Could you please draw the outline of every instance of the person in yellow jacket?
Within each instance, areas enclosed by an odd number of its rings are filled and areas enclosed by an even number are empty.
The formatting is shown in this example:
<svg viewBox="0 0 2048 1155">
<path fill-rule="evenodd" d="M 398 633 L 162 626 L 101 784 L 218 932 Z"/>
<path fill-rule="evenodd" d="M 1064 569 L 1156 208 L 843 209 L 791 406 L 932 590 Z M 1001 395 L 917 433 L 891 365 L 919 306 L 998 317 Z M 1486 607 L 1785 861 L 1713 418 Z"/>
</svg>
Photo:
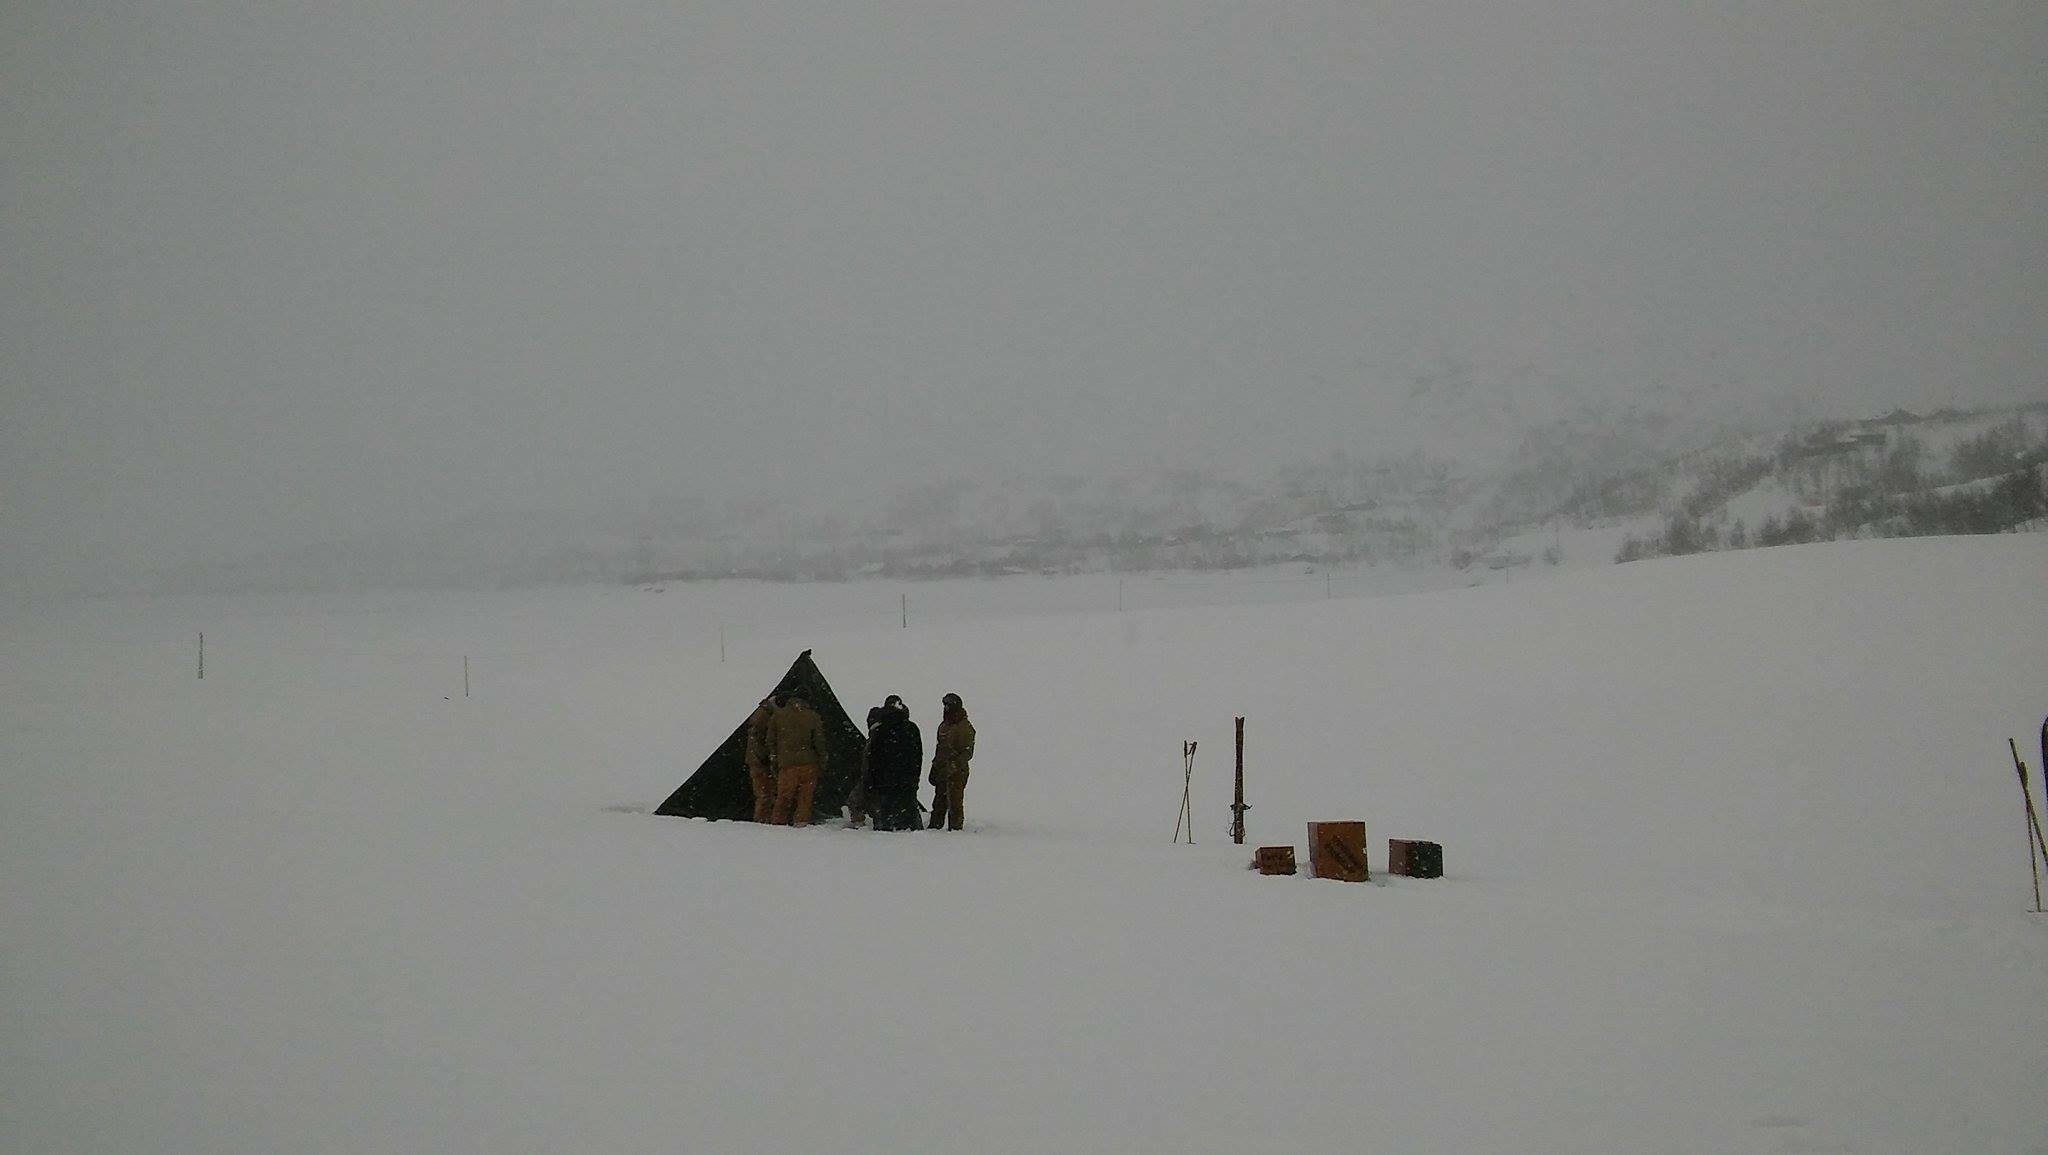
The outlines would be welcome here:
<svg viewBox="0 0 2048 1155">
<path fill-rule="evenodd" d="M 769 724 L 774 712 L 772 698 L 764 698 L 746 721 L 744 759 L 753 794 L 753 821 L 764 824 L 770 821 L 775 801 L 775 781 L 771 761 L 771 737 Z"/>
<path fill-rule="evenodd" d="M 770 746 L 775 783 L 775 803 L 770 822 L 802 827 L 809 823 L 815 789 L 827 762 L 825 734 L 820 715 L 798 696 L 791 693 L 779 698 L 769 724 Z"/>
<path fill-rule="evenodd" d="M 930 779 L 935 791 L 928 828 L 939 829 L 944 824 L 947 829 L 957 831 L 964 826 L 964 794 L 975 744 L 975 730 L 966 713 L 962 699 L 957 693 L 946 693 L 942 700 L 943 716 L 935 734 Z"/>
</svg>

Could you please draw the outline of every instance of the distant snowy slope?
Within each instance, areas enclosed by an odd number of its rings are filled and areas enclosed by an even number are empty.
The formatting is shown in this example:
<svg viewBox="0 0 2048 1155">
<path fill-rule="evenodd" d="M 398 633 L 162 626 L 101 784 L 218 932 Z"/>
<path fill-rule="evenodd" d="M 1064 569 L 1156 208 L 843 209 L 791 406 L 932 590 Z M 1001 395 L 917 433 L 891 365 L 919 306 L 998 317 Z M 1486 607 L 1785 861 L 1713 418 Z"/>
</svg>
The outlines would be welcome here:
<svg viewBox="0 0 2048 1155">
<path fill-rule="evenodd" d="M 1101 578 L 921 584 L 907 630 L 896 584 L 593 587 L 496 593 L 35 604 L 0 618 L 1 1135 L 8 1151 L 1245 1151 L 2030 1151 L 2048 1141 L 2040 1068 L 2048 917 L 2029 914 L 2019 794 L 2006 750 L 2047 712 L 2048 535 L 1842 542 L 1661 560 L 1453 592 L 1221 605 L 1147 603 L 1118 613 Z M 940 693 L 960 691 L 981 730 L 964 834 L 773 829 L 649 816 L 805 647 L 853 711 L 898 692 L 930 736 Z M 1246 716 L 1250 844 L 1301 843 L 1308 819 L 1364 818 L 1376 869 L 1391 835 L 1442 841 L 1448 877 L 1364 885 L 1252 875 L 1226 836 L 1232 716 Z M 1185 739 L 1197 739 L 1195 847 L 1169 844 Z"/>
</svg>

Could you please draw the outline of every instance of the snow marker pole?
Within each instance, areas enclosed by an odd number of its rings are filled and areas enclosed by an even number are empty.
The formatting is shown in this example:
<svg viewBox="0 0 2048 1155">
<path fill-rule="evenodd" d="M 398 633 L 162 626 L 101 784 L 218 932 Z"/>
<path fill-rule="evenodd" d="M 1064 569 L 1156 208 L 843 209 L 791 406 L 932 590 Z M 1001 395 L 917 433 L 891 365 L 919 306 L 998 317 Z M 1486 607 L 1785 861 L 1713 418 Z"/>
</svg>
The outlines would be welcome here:
<svg viewBox="0 0 2048 1155">
<path fill-rule="evenodd" d="M 2041 848 L 2041 856 L 2048 859 L 2048 844 L 2043 843 L 2041 827 L 2033 804 L 2025 766 L 2017 754 L 2016 742 L 2009 738 L 2009 745 L 2022 788 L 2028 826 L 2030 867 L 2033 877 L 2035 912 L 2043 912 L 2040 887 L 2039 862 L 2036 857 L 2037 847 Z"/>
</svg>

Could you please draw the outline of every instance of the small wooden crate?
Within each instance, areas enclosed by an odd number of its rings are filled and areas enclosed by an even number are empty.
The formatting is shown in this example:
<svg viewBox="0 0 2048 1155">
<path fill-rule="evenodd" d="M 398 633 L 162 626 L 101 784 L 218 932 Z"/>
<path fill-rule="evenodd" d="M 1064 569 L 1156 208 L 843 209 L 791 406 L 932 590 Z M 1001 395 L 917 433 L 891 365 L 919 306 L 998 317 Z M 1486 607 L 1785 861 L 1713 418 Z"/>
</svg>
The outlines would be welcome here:
<svg viewBox="0 0 2048 1155">
<path fill-rule="evenodd" d="M 1371 880 L 1365 852 L 1366 830 L 1364 821 L 1334 821 L 1307 823 L 1311 873 L 1314 877 L 1362 882 Z"/>
<path fill-rule="evenodd" d="M 1443 873 L 1442 846 L 1434 842 L 1415 840 L 1389 839 L 1388 872 L 1393 875 L 1421 878 L 1441 878 Z"/>
<path fill-rule="evenodd" d="M 1252 867 L 1263 875 L 1293 875 L 1297 873 L 1297 866 L 1294 847 L 1290 846 L 1264 846 L 1256 849 Z"/>
</svg>

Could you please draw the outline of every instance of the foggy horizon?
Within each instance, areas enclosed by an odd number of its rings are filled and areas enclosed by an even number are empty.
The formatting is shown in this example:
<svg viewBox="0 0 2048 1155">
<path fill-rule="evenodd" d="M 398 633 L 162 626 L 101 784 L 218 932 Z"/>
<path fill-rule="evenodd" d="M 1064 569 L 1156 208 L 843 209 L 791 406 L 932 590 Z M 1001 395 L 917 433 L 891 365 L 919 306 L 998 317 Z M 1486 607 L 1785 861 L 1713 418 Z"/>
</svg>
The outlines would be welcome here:
<svg viewBox="0 0 2048 1155">
<path fill-rule="evenodd" d="M 809 508 L 946 478 L 1051 471 L 1085 476 L 1456 444 L 1458 413 L 1505 421 L 1637 403 L 1705 419 L 2009 404 L 2048 397 L 2048 5 L 1991 2 L 1304 4 L 1273 10 L 1155 3 L 748 5 L 467 6 L 434 1 L 321 6 L 15 4 L 0 12 L 0 316 L 0 579 L 47 581 L 420 531 L 470 515 L 625 510 L 749 499 Z M 1458 409 L 1420 404 L 1446 380 L 1470 394 Z"/>
</svg>

